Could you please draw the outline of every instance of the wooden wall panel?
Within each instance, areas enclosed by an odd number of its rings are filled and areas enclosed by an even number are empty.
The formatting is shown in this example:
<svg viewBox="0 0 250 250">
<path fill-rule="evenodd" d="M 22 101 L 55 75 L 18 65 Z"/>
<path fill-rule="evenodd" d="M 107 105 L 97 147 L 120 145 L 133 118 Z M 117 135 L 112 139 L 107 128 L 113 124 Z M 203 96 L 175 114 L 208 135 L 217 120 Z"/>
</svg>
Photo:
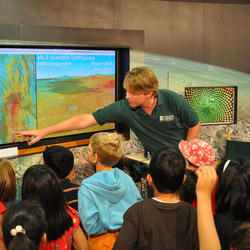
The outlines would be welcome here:
<svg viewBox="0 0 250 250">
<path fill-rule="evenodd" d="M 120 30 L 130 31 L 126 34 L 135 42 L 136 37 L 132 31 L 139 31 L 144 32 L 144 42 L 138 40 L 136 49 L 165 56 L 172 56 L 211 64 L 243 71 L 250 72 L 250 62 L 249 58 L 250 44 L 250 8 L 249 1 L 222 0 L 202 1 L 171 1 L 149 0 L 76 0 L 72 2 L 65 0 L 44 1 L 22 0 L 0 1 L 0 24 L 32 25 L 54 27 L 75 28 L 75 32 L 68 31 L 68 36 L 61 38 L 68 42 L 77 40 L 88 41 L 95 45 L 117 42 L 122 46 L 127 43 L 128 37 L 124 41 L 124 36 L 119 34 Z M 45 32 L 31 34 L 23 27 L 23 31 L 41 41 L 52 40 L 56 37 L 61 36 L 60 32 L 53 33 Z M 0 39 L 15 37 L 20 30 L 16 30 L 12 25 L 0 35 Z M 77 34 L 78 28 L 84 28 L 86 32 Z"/>
<path fill-rule="evenodd" d="M 113 7 L 114 3 L 113 0 L 76 0 L 72 1 L 64 0 L 44 0 L 40 1 L 28 0 L 7 0 L 9 1 L 0 0 L 0 23 L 6 23 L 27 24 L 51 26 L 76 27 L 95 28 L 113 28 Z"/>
<path fill-rule="evenodd" d="M 170 56 L 185 58 L 200 61 L 202 60 L 203 36 L 203 5 L 195 3 L 179 3 L 144 0 L 130 1 L 125 1 L 119 0 L 119 5 L 116 11 L 115 20 L 115 27 L 121 29 L 144 29 L 145 35 L 145 51 L 147 52 Z"/>
<path fill-rule="evenodd" d="M 204 61 L 210 64 L 221 66 L 228 68 L 249 72 L 250 72 L 250 5 L 230 5 L 218 4 L 216 5 L 206 4 L 205 8 L 204 19 Z"/>
</svg>

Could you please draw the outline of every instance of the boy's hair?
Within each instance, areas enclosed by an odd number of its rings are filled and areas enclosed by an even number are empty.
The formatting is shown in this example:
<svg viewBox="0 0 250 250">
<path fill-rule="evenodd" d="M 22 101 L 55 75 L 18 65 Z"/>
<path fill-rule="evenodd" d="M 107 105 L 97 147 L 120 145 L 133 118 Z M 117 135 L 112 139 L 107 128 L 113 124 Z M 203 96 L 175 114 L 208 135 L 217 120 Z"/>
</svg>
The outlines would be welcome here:
<svg viewBox="0 0 250 250">
<path fill-rule="evenodd" d="M 1 159 L 0 160 L 0 201 L 6 203 L 4 202 L 13 201 L 16 199 L 16 180 L 15 173 L 13 165 L 9 160 L 3 158 Z"/>
<path fill-rule="evenodd" d="M 4 218 L 2 228 L 3 230 L 4 242 L 7 248 L 11 250 L 17 249 L 24 250 L 30 250 L 37 249 L 41 241 L 42 236 L 46 229 L 45 213 L 41 205 L 37 201 L 31 200 L 24 200 L 26 201 L 21 201 L 9 209 L 8 210 Z M 17 233 L 16 235 L 11 235 L 11 230 L 15 229 L 17 225 L 21 226 L 24 231 Z M 12 231 L 13 234 L 15 234 L 15 232 Z"/>
<path fill-rule="evenodd" d="M 185 160 L 182 155 L 177 149 L 163 147 L 154 153 L 150 162 L 149 169 L 149 173 L 152 177 L 153 183 L 159 192 L 164 193 L 174 193 L 178 190 L 181 185 L 183 181 L 186 166 L 185 165 Z"/>
<path fill-rule="evenodd" d="M 232 234 L 230 242 L 230 246 L 235 250 L 246 250 L 250 249 L 250 223 L 249 221 L 243 223 L 234 230 Z"/>
<path fill-rule="evenodd" d="M 23 176 L 22 189 L 22 199 L 32 199 L 39 201 L 43 208 L 46 214 L 47 230 L 46 230 L 48 241 L 55 240 L 61 237 L 73 224 L 72 220 L 66 209 L 67 206 L 64 194 L 58 181 L 58 179 L 54 171 L 50 168 L 44 165 L 33 165 L 25 171 Z"/>
<path fill-rule="evenodd" d="M 114 166 L 121 159 L 123 155 L 122 148 L 122 137 L 120 134 L 114 133 L 103 132 L 99 132 L 91 136 L 90 140 L 90 144 L 93 152 L 97 154 L 101 163 L 105 165 L 112 166 Z"/>
<path fill-rule="evenodd" d="M 196 192 L 197 176 L 194 171 L 190 170 L 191 169 L 186 169 L 186 173 L 185 171 L 186 176 L 186 180 L 181 186 L 179 190 L 180 198 L 181 200 L 186 202 L 191 203 L 194 201 L 196 201 Z"/>
<path fill-rule="evenodd" d="M 133 94 L 137 94 L 146 93 L 150 91 L 153 91 L 155 97 L 156 96 L 158 95 L 158 80 L 154 72 L 150 69 L 146 67 L 138 67 L 131 70 L 131 71 L 126 74 L 124 81 L 124 87 L 125 89 Z"/>
<path fill-rule="evenodd" d="M 219 179 L 216 189 L 215 197 L 216 209 L 217 213 L 229 210 L 232 212 L 234 219 L 242 221 L 249 219 L 250 215 L 250 161 L 242 159 L 232 159 L 227 165 L 226 170 L 224 167 L 226 162 L 223 162 L 218 166 L 217 171 Z M 224 168 L 224 172 L 220 170 Z"/>
<path fill-rule="evenodd" d="M 44 163 L 55 171 L 55 172 L 60 179 L 66 178 L 70 173 L 72 171 L 74 164 L 74 158 L 73 154 L 69 149 L 62 146 L 52 146 L 50 147 L 46 147 L 45 152 L 44 150 L 43 155 Z"/>
</svg>

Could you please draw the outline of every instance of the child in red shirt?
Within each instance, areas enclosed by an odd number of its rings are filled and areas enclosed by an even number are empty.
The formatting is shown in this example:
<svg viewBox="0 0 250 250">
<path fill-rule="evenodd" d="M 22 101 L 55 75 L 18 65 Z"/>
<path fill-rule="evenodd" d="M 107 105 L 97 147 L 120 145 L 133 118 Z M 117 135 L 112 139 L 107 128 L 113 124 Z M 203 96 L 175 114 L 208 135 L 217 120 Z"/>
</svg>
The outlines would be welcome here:
<svg viewBox="0 0 250 250">
<path fill-rule="evenodd" d="M 180 141 L 179 146 L 179 148 L 186 161 L 186 166 L 187 170 L 197 171 L 199 167 L 206 166 L 216 167 L 215 158 L 215 153 L 214 149 L 210 144 L 203 140 L 197 138 L 189 141 Z M 213 189 L 211 197 L 212 203 L 213 214 L 215 214 L 215 209 L 216 207 L 214 199 L 215 195 L 216 185 L 214 189 Z M 197 203 L 195 199 L 192 203 L 192 205 L 196 207 Z M 182 189 L 188 188 L 188 185 L 184 184 L 181 188 Z M 187 192 L 190 190 L 184 190 Z M 195 189 L 193 191 L 195 194 Z M 190 192 L 192 192 L 191 189 Z"/>
</svg>

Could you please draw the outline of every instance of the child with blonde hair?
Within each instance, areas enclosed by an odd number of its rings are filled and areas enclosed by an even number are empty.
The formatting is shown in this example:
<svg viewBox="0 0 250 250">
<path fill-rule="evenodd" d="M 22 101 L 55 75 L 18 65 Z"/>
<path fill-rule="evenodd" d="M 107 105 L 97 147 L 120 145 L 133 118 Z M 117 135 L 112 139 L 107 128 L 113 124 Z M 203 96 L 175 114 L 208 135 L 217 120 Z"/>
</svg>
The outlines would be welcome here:
<svg viewBox="0 0 250 250">
<path fill-rule="evenodd" d="M 142 200 L 141 196 L 136 186 L 131 177 L 119 169 L 114 167 L 116 163 L 120 160 L 123 155 L 122 148 L 122 137 L 116 133 L 101 132 L 93 135 L 90 139 L 88 154 L 88 161 L 96 166 L 96 173 L 83 181 L 78 193 L 79 207 L 79 212 L 81 221 L 85 230 L 89 236 L 89 245 L 92 250 L 103 249 L 112 249 L 118 233 L 123 223 L 123 215 L 128 208 L 135 203 Z"/>
<path fill-rule="evenodd" d="M 16 180 L 15 173 L 13 165 L 9 160 L 3 158 L 1 159 L 0 160 L 0 249 L 5 249 L 3 241 L 2 227 L 2 223 L 6 210 L 7 206 L 11 206 L 14 202 L 16 198 Z"/>
</svg>

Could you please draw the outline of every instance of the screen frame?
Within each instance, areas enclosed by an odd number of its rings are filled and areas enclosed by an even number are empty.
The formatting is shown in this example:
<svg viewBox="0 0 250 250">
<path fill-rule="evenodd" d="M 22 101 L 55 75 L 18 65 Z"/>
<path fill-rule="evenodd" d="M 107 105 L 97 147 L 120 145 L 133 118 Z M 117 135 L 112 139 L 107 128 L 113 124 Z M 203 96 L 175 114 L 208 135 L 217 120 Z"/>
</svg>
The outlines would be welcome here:
<svg viewBox="0 0 250 250">
<path fill-rule="evenodd" d="M 92 46 L 65 44 L 46 44 L 36 43 L 32 42 L 31 44 L 22 43 L 14 44 L 0 44 L 0 48 L 21 49 L 54 49 L 58 50 L 62 49 L 71 50 L 107 50 L 115 51 L 115 102 L 116 102 L 124 98 L 126 94 L 123 88 L 123 81 L 126 74 L 129 70 L 130 66 L 130 47 L 124 47 Z M 69 147 L 84 145 L 88 144 L 89 139 L 94 133 L 104 131 L 111 132 L 116 131 L 119 133 L 123 134 L 123 136 L 126 140 L 130 140 L 130 135 L 129 128 L 124 124 L 119 123 L 115 123 L 115 129 L 106 130 L 101 130 L 93 132 L 74 134 L 75 135 L 55 136 L 51 137 L 42 139 L 34 145 L 29 146 L 26 141 L 22 142 L 17 142 L 2 144 L 0 144 L 0 149 L 16 147 L 18 148 L 18 150 L 24 151 L 23 155 L 35 153 L 43 151 L 44 147 L 51 145 L 64 144 Z M 43 150 L 39 150 L 40 147 Z"/>
</svg>

